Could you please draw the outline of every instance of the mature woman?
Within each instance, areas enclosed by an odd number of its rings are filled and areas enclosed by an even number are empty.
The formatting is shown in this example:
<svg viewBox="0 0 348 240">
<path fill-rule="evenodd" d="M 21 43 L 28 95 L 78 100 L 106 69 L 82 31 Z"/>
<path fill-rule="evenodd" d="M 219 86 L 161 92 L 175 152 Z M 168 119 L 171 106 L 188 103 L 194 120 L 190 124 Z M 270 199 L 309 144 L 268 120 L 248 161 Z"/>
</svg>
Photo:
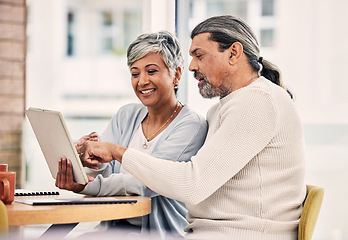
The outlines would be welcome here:
<svg viewBox="0 0 348 240">
<path fill-rule="evenodd" d="M 142 34 L 130 45 L 127 52 L 128 64 L 130 70 L 132 86 L 136 95 L 143 104 L 129 104 L 121 108 L 112 119 L 107 128 L 100 138 L 100 142 L 104 142 L 121 145 L 128 148 L 136 149 L 144 154 L 170 161 L 180 162 L 189 160 L 191 156 L 195 155 L 204 142 L 207 130 L 206 121 L 194 112 L 186 105 L 181 104 L 176 97 L 176 92 L 181 75 L 183 60 L 178 40 L 168 32 L 159 32 L 150 34 Z M 148 230 L 159 234 L 164 238 L 167 230 L 172 235 L 184 235 L 183 229 L 187 225 L 186 216 L 187 210 L 183 203 L 161 195 L 151 190 L 124 169 L 118 161 L 111 161 L 93 169 L 97 177 L 86 185 L 81 185 L 73 182 L 72 178 L 70 161 L 62 157 L 60 165 L 60 170 L 57 176 L 56 187 L 94 196 L 129 195 L 139 195 L 151 197 L 152 213 L 139 219 L 128 219 L 126 225 L 141 227 L 142 232 Z M 81 145 L 88 140 L 98 140 L 99 136 L 95 132 L 81 138 L 76 145 L 79 153 Z M 185 182 L 178 182 L 178 184 L 185 184 Z M 112 224 L 121 224 L 114 221 Z"/>
<path fill-rule="evenodd" d="M 188 211 L 187 217 L 189 224 L 185 229 L 188 233 L 187 238 L 192 239 L 285 240 L 297 240 L 297 230 L 306 190 L 304 181 L 305 165 L 304 142 L 301 123 L 292 99 L 282 84 L 279 71 L 269 62 L 261 58 L 258 42 L 250 28 L 244 21 L 232 16 L 218 16 L 207 19 L 194 28 L 191 35 L 192 41 L 190 52 L 192 59 L 189 69 L 194 72 L 201 94 L 206 97 L 219 97 L 220 101 L 209 109 L 207 116 L 209 127 L 207 139 L 202 147 L 190 161 L 180 163 L 167 161 L 144 154 L 134 149 L 114 144 L 94 142 L 86 142 L 82 148 L 84 155 L 82 159 L 85 165 L 92 165 L 97 161 L 107 162 L 110 158 L 122 162 L 123 167 L 152 189 L 168 197 L 182 201 L 186 204 Z"/>
</svg>

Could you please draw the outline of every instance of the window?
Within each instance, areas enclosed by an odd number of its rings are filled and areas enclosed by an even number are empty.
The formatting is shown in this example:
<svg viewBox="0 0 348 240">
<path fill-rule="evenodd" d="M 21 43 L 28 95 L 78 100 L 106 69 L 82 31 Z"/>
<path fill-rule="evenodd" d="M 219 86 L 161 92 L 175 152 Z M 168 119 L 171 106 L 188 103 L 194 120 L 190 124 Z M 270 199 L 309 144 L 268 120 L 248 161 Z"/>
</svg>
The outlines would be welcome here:
<svg viewBox="0 0 348 240">
<path fill-rule="evenodd" d="M 111 26 L 113 24 L 113 20 L 112 20 L 113 18 L 112 13 L 109 11 L 104 11 L 102 12 L 103 18 L 103 25 L 106 26 Z"/>
<path fill-rule="evenodd" d="M 229 14 L 238 16 L 241 18 L 246 19 L 247 17 L 247 6 L 248 2 L 244 0 L 236 0 L 228 1 L 220 0 L 218 1 L 210 0 L 208 1 L 207 2 L 207 17 L 218 15 L 220 15 Z"/>
<path fill-rule="evenodd" d="M 273 47 L 274 45 L 274 29 L 261 29 L 260 39 L 260 43 L 261 47 Z"/>
<path fill-rule="evenodd" d="M 33 106 L 61 111 L 66 121 L 71 135 L 74 140 L 92 131 L 103 132 L 112 115 L 116 112 L 118 108 L 126 103 L 139 101 L 135 96 L 130 83 L 130 76 L 126 61 L 125 53 L 128 46 L 142 31 L 142 0 L 129 0 L 117 3 L 113 0 L 105 0 L 101 1 L 89 0 L 43 1 L 31 0 L 27 1 L 29 12 L 28 16 L 30 24 L 30 42 L 27 42 L 30 53 L 27 57 L 26 91 L 27 107 Z M 30 125 L 26 125 L 26 145 L 25 158 L 28 170 L 27 185 L 33 184 L 34 188 L 41 186 L 45 188 L 55 187 L 53 180 L 48 169 L 42 170 L 47 167 Z"/>
<path fill-rule="evenodd" d="M 262 9 L 262 11 L 261 15 L 264 16 L 273 16 L 274 14 L 274 0 L 262 0 L 261 5 L 262 3 L 261 11 Z"/>
<path fill-rule="evenodd" d="M 74 53 L 74 13 L 72 12 L 68 12 L 67 17 L 67 54 L 68 56 L 72 56 Z"/>
<path fill-rule="evenodd" d="M 102 38 L 101 41 L 101 52 L 104 53 L 112 53 L 113 49 L 113 16 L 112 12 L 108 11 L 103 11 L 102 14 L 102 23 L 100 27 L 101 27 Z"/>
</svg>

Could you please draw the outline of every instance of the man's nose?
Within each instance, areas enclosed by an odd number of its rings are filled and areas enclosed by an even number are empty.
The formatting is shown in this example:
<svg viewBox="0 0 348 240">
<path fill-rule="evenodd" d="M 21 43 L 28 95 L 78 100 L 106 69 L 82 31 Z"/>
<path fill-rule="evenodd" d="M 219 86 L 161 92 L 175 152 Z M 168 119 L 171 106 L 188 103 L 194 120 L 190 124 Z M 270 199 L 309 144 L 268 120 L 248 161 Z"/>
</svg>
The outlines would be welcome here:
<svg viewBox="0 0 348 240">
<path fill-rule="evenodd" d="M 189 70 L 192 71 L 197 71 L 197 67 L 195 62 L 194 59 L 192 59 L 189 65 Z"/>
</svg>

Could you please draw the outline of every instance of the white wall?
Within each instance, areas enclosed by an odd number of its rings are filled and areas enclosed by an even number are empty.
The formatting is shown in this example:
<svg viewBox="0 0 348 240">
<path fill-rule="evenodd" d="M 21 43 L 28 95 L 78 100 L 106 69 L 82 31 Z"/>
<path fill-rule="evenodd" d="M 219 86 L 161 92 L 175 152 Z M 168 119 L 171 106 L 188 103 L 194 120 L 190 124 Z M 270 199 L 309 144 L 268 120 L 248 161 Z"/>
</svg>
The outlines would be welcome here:
<svg viewBox="0 0 348 240">
<path fill-rule="evenodd" d="M 313 239 L 323 239 L 339 240 L 348 239 L 348 208 L 346 201 L 348 194 L 348 189 L 345 185 L 348 181 L 348 93 L 348 79 L 346 71 L 348 64 L 348 29 L 346 25 L 348 18 L 346 11 L 348 7 L 348 1 L 342 0 L 319 0 L 302 1 L 298 0 L 290 1 L 280 0 L 278 5 L 279 15 L 279 45 L 276 53 L 272 57 L 282 70 L 285 82 L 294 90 L 296 101 L 304 126 L 307 148 L 307 183 L 321 186 L 325 188 L 324 200 Z"/>
</svg>

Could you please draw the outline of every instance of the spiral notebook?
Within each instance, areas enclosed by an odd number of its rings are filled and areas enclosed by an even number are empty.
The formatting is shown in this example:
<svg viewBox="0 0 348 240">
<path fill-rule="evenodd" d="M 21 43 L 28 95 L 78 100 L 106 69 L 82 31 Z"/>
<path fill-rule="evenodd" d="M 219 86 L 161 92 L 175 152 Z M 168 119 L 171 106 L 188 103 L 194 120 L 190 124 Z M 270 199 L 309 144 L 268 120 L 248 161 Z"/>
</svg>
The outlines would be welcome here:
<svg viewBox="0 0 348 240">
<path fill-rule="evenodd" d="M 48 196 L 55 195 L 59 195 L 61 194 L 57 191 L 34 191 L 23 189 L 15 189 L 15 196 Z"/>
</svg>

